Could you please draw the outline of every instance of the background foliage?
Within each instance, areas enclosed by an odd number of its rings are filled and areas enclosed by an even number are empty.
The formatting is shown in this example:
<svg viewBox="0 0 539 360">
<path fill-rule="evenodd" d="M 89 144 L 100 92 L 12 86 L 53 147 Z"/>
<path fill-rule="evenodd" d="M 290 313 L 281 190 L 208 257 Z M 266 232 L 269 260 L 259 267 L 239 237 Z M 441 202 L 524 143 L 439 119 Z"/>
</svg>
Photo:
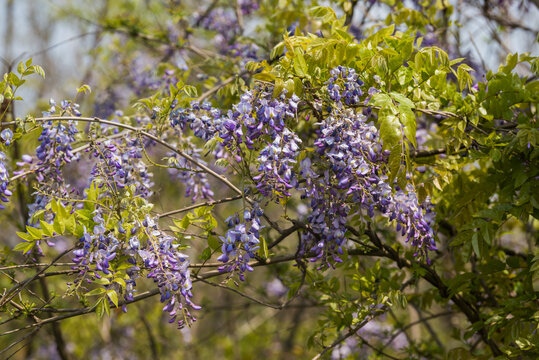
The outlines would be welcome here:
<svg viewBox="0 0 539 360">
<path fill-rule="evenodd" d="M 36 359 L 119 358 L 266 358 L 399 359 L 538 358 L 539 254 L 537 250 L 538 211 L 538 79 L 536 1 L 250 1 L 144 1 L 48 2 L 48 15 L 30 6 L 30 24 L 42 38 L 32 37 L 42 51 L 15 54 L 18 15 L 14 1 L 6 0 L 4 76 L 0 86 L 0 198 L 5 209 L 0 210 L 1 357 Z M 55 25 L 81 30 L 79 36 L 51 45 Z"/>
</svg>

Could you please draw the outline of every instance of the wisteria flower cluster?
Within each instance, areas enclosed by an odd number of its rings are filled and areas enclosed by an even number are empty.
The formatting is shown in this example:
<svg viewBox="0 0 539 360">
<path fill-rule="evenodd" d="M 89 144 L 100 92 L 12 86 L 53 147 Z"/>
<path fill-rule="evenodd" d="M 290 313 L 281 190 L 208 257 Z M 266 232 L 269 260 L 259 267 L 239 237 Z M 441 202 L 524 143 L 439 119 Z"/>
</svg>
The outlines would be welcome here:
<svg viewBox="0 0 539 360">
<path fill-rule="evenodd" d="M 301 189 L 304 197 L 311 200 L 311 212 L 307 219 L 310 226 L 309 231 L 304 232 L 304 244 L 312 244 L 307 250 L 314 255 L 313 260 L 329 257 L 340 263 L 346 239 L 346 223 L 351 212 L 364 209 L 371 218 L 375 216 L 375 210 L 391 220 L 396 220 L 398 228 L 418 250 L 418 254 L 427 255 L 427 251 L 436 249 L 430 220 L 431 208 L 429 203 L 419 204 L 412 185 L 403 190 L 388 181 L 387 163 L 389 152 L 382 150 L 382 143 L 376 127 L 367 123 L 366 117 L 344 106 L 359 104 L 363 95 L 361 88 L 363 83 L 353 69 L 339 67 L 332 70 L 327 89 L 329 95 L 336 105 L 322 122 L 317 124 L 319 136 L 314 143 L 323 166 L 312 168 L 310 158 L 304 159 L 298 167 L 297 162 L 301 141 L 298 136 L 286 127 L 286 122 L 293 119 L 299 100 L 295 95 L 288 99 L 285 95 L 273 100 L 267 91 L 245 93 L 238 104 L 224 116 L 207 105 L 203 105 L 205 114 L 196 113 L 201 107 L 194 105 L 195 112 L 185 109 L 178 109 L 171 118 L 173 124 L 178 124 L 183 129 L 190 127 L 195 135 L 205 140 L 217 135 L 222 141 L 222 145 L 234 154 L 237 161 L 241 161 L 242 155 L 239 144 L 244 143 L 248 149 L 258 149 L 258 173 L 252 177 L 256 188 L 263 197 L 290 197 L 292 188 Z M 258 145 L 265 138 L 266 146 L 261 149 Z M 226 238 L 227 244 L 236 238 Z"/>
<path fill-rule="evenodd" d="M 11 190 L 8 188 L 9 184 L 9 173 L 6 166 L 6 155 L 0 151 L 0 200 L 4 203 L 9 202 L 9 198 L 12 194 Z M 0 209 L 5 209 L 5 206 L 0 202 Z"/>
<path fill-rule="evenodd" d="M 258 170 L 260 173 L 252 178 L 257 183 L 256 187 L 261 194 L 265 196 L 271 196 L 275 194 L 280 197 L 286 196 L 287 197 L 291 196 L 290 189 L 294 188 L 297 184 L 297 178 L 293 169 L 295 163 L 299 153 L 299 146 L 302 142 L 297 135 L 285 127 L 282 132 L 276 134 L 272 142 L 261 151 L 257 159 L 260 164 Z"/>
<path fill-rule="evenodd" d="M 166 304 L 163 310 L 169 314 L 171 323 L 176 321 L 179 328 L 196 321 L 196 317 L 192 315 L 184 304 L 188 305 L 192 309 L 199 310 L 201 307 L 193 303 L 191 299 L 193 295 L 191 291 L 192 285 L 190 274 L 188 257 L 176 249 L 180 246 L 175 243 L 175 238 L 166 234 L 158 228 L 156 221 L 147 215 L 140 228 L 141 237 L 146 238 L 146 246 L 137 250 L 137 247 L 141 246 L 136 240 L 132 242 L 132 247 L 142 259 L 145 268 L 150 270 L 147 277 L 153 279 L 159 288 L 161 295 L 161 302 Z"/>
<path fill-rule="evenodd" d="M 37 192 L 33 203 L 28 205 L 30 217 L 38 211 L 44 209 L 47 204 L 51 200 L 51 196 L 66 198 L 71 190 L 65 182 L 62 172 L 63 166 L 79 159 L 80 154 L 73 152 L 72 144 L 78 131 L 76 121 L 58 122 L 48 121 L 42 125 L 42 132 L 38 139 L 40 143 L 36 150 L 36 155 L 37 161 L 34 162 L 32 157 L 27 157 L 20 165 L 29 165 L 29 169 L 25 168 L 20 168 L 17 173 L 23 173 L 27 170 L 35 174 L 37 181 L 42 183 L 41 191 Z M 56 109 L 54 101 L 51 99 L 51 111 Z M 70 109 L 70 103 L 62 103 L 66 110 Z"/>
<path fill-rule="evenodd" d="M 105 179 L 111 187 L 111 190 L 118 191 L 128 186 L 134 185 L 136 190 L 135 194 L 147 199 L 153 194 L 153 183 L 152 179 L 153 175 L 148 169 L 146 163 L 142 160 L 143 146 L 139 138 L 130 138 L 126 137 L 122 142 L 107 140 L 101 143 L 97 143 L 91 147 L 93 156 L 98 160 L 92 169 L 90 181 L 94 179 Z"/>
<path fill-rule="evenodd" d="M 346 232 L 344 226 L 350 203 L 366 209 L 369 216 L 373 218 L 375 209 L 391 220 L 396 220 L 398 230 L 407 235 L 407 240 L 417 247 L 418 253 L 427 256 L 429 250 L 436 250 L 432 226 L 431 203 L 419 204 L 413 186 L 409 184 L 405 190 L 388 182 L 387 158 L 388 152 L 382 150 L 382 144 L 376 127 L 367 124 L 364 116 L 351 109 L 337 111 L 320 123 L 320 136 L 315 142 L 322 160 L 328 164 L 323 176 L 316 177 L 322 191 L 305 187 L 305 196 L 310 198 L 313 212 L 320 206 L 332 206 L 331 216 L 324 222 L 329 225 L 321 229 L 317 226 L 313 227 L 313 235 L 319 235 L 321 239 L 331 240 L 324 234 L 324 230 L 328 233 L 339 234 L 336 251 L 341 252 L 341 233 Z M 319 241 L 312 250 L 320 256 L 318 248 L 334 248 L 335 244 L 321 246 Z M 321 219 L 311 215 L 310 220 L 320 223 Z M 334 219 L 335 214 L 343 213 L 344 218 Z M 320 192 L 330 193 L 321 197 Z M 338 197 L 337 191 L 342 192 Z M 311 178 L 311 182 L 317 181 Z"/>
<path fill-rule="evenodd" d="M 96 265 L 92 275 L 96 278 L 101 278 L 98 271 L 102 272 L 106 275 L 110 274 L 110 263 L 116 258 L 120 243 L 114 234 L 106 229 L 103 217 L 99 208 L 95 213 L 93 219 L 94 225 L 90 232 L 86 228 L 83 237 L 80 239 L 81 247 L 73 251 L 74 256 L 73 260 L 77 265 L 72 268 L 79 270 L 82 276 L 91 269 L 90 265 Z"/>
<path fill-rule="evenodd" d="M 259 232 L 262 228 L 260 218 L 263 214 L 262 209 L 256 204 L 254 204 L 252 210 L 245 210 L 243 214 L 243 222 L 241 222 L 238 214 L 234 214 L 225 220 L 229 229 L 225 235 L 220 237 L 222 244 L 222 250 L 223 254 L 217 259 L 226 264 L 218 268 L 223 272 L 238 272 L 240 280 L 245 280 L 244 271 L 253 271 L 253 267 L 248 264 L 251 260 L 255 259 L 255 255 L 259 248 L 260 236 Z"/>
<path fill-rule="evenodd" d="M 363 92 L 361 88 L 364 84 L 354 69 L 340 66 L 338 66 L 330 71 L 331 76 L 328 81 L 327 86 L 327 90 L 331 100 L 337 103 L 344 102 L 345 105 L 358 105 L 363 94 Z"/>
<path fill-rule="evenodd" d="M 253 43 L 238 42 L 238 38 L 242 33 L 242 29 L 237 19 L 238 13 L 234 9 L 230 8 L 219 7 L 212 10 L 208 13 L 204 12 L 195 15 L 193 19 L 194 24 L 200 26 L 201 28 L 215 32 L 213 42 L 220 54 L 234 58 L 238 61 L 241 68 L 249 61 L 257 61 L 259 58 L 259 47 Z M 258 0 L 242 0 L 237 2 L 241 16 L 249 16 L 259 8 Z"/>
<path fill-rule="evenodd" d="M 236 161 L 241 162 L 243 153 L 238 145 L 244 143 L 248 149 L 255 149 L 257 142 L 261 136 L 269 135 L 271 141 L 284 130 L 286 118 L 293 118 L 296 114 L 299 98 L 294 95 L 288 100 L 284 94 L 278 98 L 273 99 L 270 91 L 261 89 L 256 94 L 252 91 L 248 91 L 243 94 L 239 103 L 234 105 L 233 109 L 224 114 L 219 110 L 214 108 L 208 103 L 199 104 L 195 102 L 188 109 L 178 108 L 171 112 L 170 117 L 171 124 L 185 131 L 190 128 L 195 136 L 205 141 L 218 137 L 220 145 L 214 153 L 219 159 L 224 155 L 221 150 L 226 147 L 234 156 Z"/>
<path fill-rule="evenodd" d="M 201 171 L 193 166 L 191 162 L 182 157 L 177 156 L 177 154 L 171 153 L 169 155 L 169 163 L 170 164 L 169 172 L 173 173 L 178 180 L 185 186 L 185 196 L 190 198 L 194 202 L 200 199 L 212 200 L 214 193 L 211 188 L 207 173 Z M 200 155 L 201 150 L 191 146 L 184 152 L 196 160 L 199 164 L 207 165 Z"/>
</svg>

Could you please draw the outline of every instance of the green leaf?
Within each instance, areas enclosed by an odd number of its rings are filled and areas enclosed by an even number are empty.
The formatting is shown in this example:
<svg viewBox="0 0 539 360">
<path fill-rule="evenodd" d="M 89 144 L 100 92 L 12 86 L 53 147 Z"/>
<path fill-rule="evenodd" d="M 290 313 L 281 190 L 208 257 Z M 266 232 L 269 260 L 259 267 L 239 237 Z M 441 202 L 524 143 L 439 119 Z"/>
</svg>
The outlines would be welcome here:
<svg viewBox="0 0 539 360">
<path fill-rule="evenodd" d="M 58 212 L 58 204 L 56 200 L 54 199 L 52 200 L 51 200 L 49 204 L 50 204 L 50 207 L 53 212 L 53 213 L 57 214 Z"/>
<path fill-rule="evenodd" d="M 502 154 L 501 153 L 497 148 L 493 148 L 490 152 L 490 156 L 494 162 L 498 162 L 501 158 Z"/>
<path fill-rule="evenodd" d="M 297 75 L 301 77 L 306 77 L 308 73 L 308 69 L 302 50 L 298 48 L 294 49 L 294 69 Z"/>
<path fill-rule="evenodd" d="M 390 94 L 393 99 L 398 102 L 402 105 L 404 105 L 409 108 L 415 108 L 415 106 L 413 102 L 405 96 L 399 93 L 395 92 L 391 92 Z"/>
<path fill-rule="evenodd" d="M 261 257 L 265 259 L 268 258 L 268 249 L 267 242 L 265 238 L 266 237 L 261 236 L 260 238 L 262 247 L 260 247 L 259 252 L 258 252 Z"/>
<path fill-rule="evenodd" d="M 43 236 L 42 230 L 29 226 L 26 227 L 26 228 L 28 232 L 32 237 L 34 239 L 41 239 Z"/>
<path fill-rule="evenodd" d="M 480 228 L 481 234 L 483 239 L 487 244 L 492 245 L 493 238 L 494 236 L 493 231 L 490 225 L 491 224 L 485 223 Z"/>
<path fill-rule="evenodd" d="M 107 291 L 107 295 L 112 302 L 115 306 L 116 307 L 118 307 L 118 297 L 116 291 L 111 289 Z"/>
<path fill-rule="evenodd" d="M 481 273 L 486 275 L 494 273 L 505 270 L 506 266 L 507 265 L 503 262 L 496 259 L 491 259 L 485 264 L 478 267 Z"/>
<path fill-rule="evenodd" d="M 283 55 L 282 54 L 284 50 L 284 42 L 280 42 L 273 48 L 270 54 L 270 58 L 271 60 L 275 59 L 281 55 Z"/>
<path fill-rule="evenodd" d="M 126 283 L 124 279 L 120 278 L 116 278 L 112 281 L 118 283 L 121 287 L 125 289 L 126 287 Z M 130 263 L 129 265 L 131 265 Z"/>
<path fill-rule="evenodd" d="M 16 87 L 18 87 L 20 85 L 20 81 L 21 81 L 17 75 L 13 73 L 9 73 L 8 78 L 8 82 Z"/>
<path fill-rule="evenodd" d="M 383 149 L 391 149 L 400 142 L 402 138 L 401 125 L 396 115 L 396 109 L 392 106 L 385 106 L 379 111 L 380 131 L 380 135 L 383 142 Z"/>
<path fill-rule="evenodd" d="M 107 301 L 103 298 L 102 298 L 98 300 L 96 307 L 96 314 L 98 319 L 101 319 L 103 316 L 105 311 L 105 307 L 104 302 L 106 302 Z"/>
<path fill-rule="evenodd" d="M 90 187 L 87 192 L 87 200 L 91 202 L 95 202 L 97 200 L 98 194 L 98 187 L 95 181 L 92 181 Z M 56 211 L 53 209 L 54 212 L 58 212 Z"/>
<path fill-rule="evenodd" d="M 65 222 L 65 221 L 58 216 L 54 219 L 53 225 L 54 231 L 58 234 L 64 234 L 66 229 Z"/>
<path fill-rule="evenodd" d="M 76 223 L 75 216 L 73 215 L 67 218 L 65 222 L 66 231 L 70 234 L 74 234 L 76 229 Z"/>
<path fill-rule="evenodd" d="M 189 85 L 185 85 L 183 89 L 183 90 L 188 96 L 192 98 L 196 98 L 198 96 L 198 92 L 196 87 Z"/>
<path fill-rule="evenodd" d="M 213 250 L 215 250 L 221 247 L 221 244 L 216 236 L 210 235 L 208 235 L 208 246 Z"/>
<path fill-rule="evenodd" d="M 397 176 L 397 184 L 401 189 L 405 189 L 406 187 L 407 181 L 405 164 L 401 165 L 399 172 Z"/>
<path fill-rule="evenodd" d="M 479 258 L 481 258 L 480 244 L 480 240 L 477 232 L 474 232 L 474 233 L 472 237 L 472 246 L 474 251 Z"/>
<path fill-rule="evenodd" d="M 20 251 L 26 254 L 27 253 L 31 251 L 34 247 L 35 246 L 35 242 L 24 242 L 17 244 L 13 249 L 13 251 Z"/>
<path fill-rule="evenodd" d="M 68 217 L 68 213 L 66 209 L 60 201 L 58 204 L 58 211 L 57 215 L 59 215 L 60 216 L 62 220 L 64 220 Z"/>
<path fill-rule="evenodd" d="M 32 67 L 38 75 L 40 75 L 44 80 L 45 78 L 45 72 L 41 66 L 37 65 L 33 65 Z"/>
<path fill-rule="evenodd" d="M 521 338 L 516 339 L 515 342 L 520 349 L 523 350 L 529 350 L 535 346 L 530 342 L 530 341 L 525 338 L 519 337 Z"/>
<path fill-rule="evenodd" d="M 85 296 L 91 296 L 100 295 L 106 292 L 106 290 L 104 288 L 100 287 L 98 288 L 96 288 L 85 294 Z"/>
<path fill-rule="evenodd" d="M 396 177 L 400 169 L 402 158 L 401 150 L 401 146 L 402 145 L 398 144 L 391 148 L 391 150 L 388 162 L 388 166 L 390 171 L 389 180 L 389 184 L 393 184 L 394 180 Z"/>
<path fill-rule="evenodd" d="M 293 79 L 288 79 L 284 84 L 285 89 L 287 90 L 289 95 L 297 93 L 296 92 L 295 87 L 295 83 Z"/>
<path fill-rule="evenodd" d="M 20 73 L 18 74 L 23 74 L 25 70 L 25 66 L 23 62 L 22 61 L 20 62 L 19 63 L 17 67 L 17 71 Z"/>
<path fill-rule="evenodd" d="M 450 246 L 454 247 L 455 246 L 459 246 L 465 243 L 467 243 L 472 239 L 473 233 L 472 231 L 459 231 L 455 238 L 451 241 Z"/>
<path fill-rule="evenodd" d="M 467 86 L 470 87 L 472 82 L 470 74 L 465 70 L 466 68 L 467 67 L 463 66 L 465 64 L 460 64 L 457 70 L 457 78 L 460 90 L 464 90 Z"/>
<path fill-rule="evenodd" d="M 310 9 L 310 15 L 313 17 L 322 19 L 323 22 L 327 23 L 335 20 L 337 17 L 333 9 L 329 7 L 317 6 Z"/>
<path fill-rule="evenodd" d="M 203 251 L 200 256 L 200 259 L 203 261 L 205 261 L 211 258 L 212 253 L 212 249 L 211 251 L 210 247 L 206 247 Z"/>
<path fill-rule="evenodd" d="M 26 241 L 31 242 L 35 239 L 29 234 L 24 232 L 17 232 L 16 234 L 21 238 Z"/>
<path fill-rule="evenodd" d="M 52 225 L 42 220 L 40 220 L 40 225 L 45 236 L 51 237 L 54 233 L 54 230 Z"/>
<path fill-rule="evenodd" d="M 371 105 L 380 107 L 389 106 L 393 104 L 392 100 L 390 96 L 384 93 L 378 93 L 374 94 L 369 102 Z"/>
<path fill-rule="evenodd" d="M 279 97 L 282 92 L 284 88 L 284 82 L 282 79 L 278 78 L 275 81 L 275 83 L 273 91 L 273 97 Z"/>
<path fill-rule="evenodd" d="M 399 112 L 399 119 L 404 127 L 404 133 L 407 139 L 413 144 L 415 148 L 417 148 L 416 133 L 416 118 L 414 113 L 411 108 L 405 105 L 401 104 L 398 108 Z"/>
<path fill-rule="evenodd" d="M 82 93 L 80 92 L 87 94 L 87 93 L 91 93 L 91 89 L 89 85 L 85 84 L 82 85 L 82 86 L 77 89 L 77 93 Z"/>
<path fill-rule="evenodd" d="M 514 175 L 515 182 L 514 185 L 517 188 L 524 184 L 528 178 L 527 174 L 521 171 L 520 171 L 515 174 Z"/>
<path fill-rule="evenodd" d="M 504 66 L 500 66 L 500 67 L 499 71 L 503 72 L 507 74 L 510 74 L 516 66 L 518 62 L 518 53 L 514 53 L 516 54 L 508 54 L 506 58 L 506 65 Z"/>
<path fill-rule="evenodd" d="M 108 285 L 110 284 L 110 280 L 108 278 L 104 277 L 103 277 L 99 279 L 95 279 L 93 282 L 94 284 L 103 285 Z"/>
<path fill-rule="evenodd" d="M 182 229 L 185 230 L 190 224 L 190 219 L 187 215 L 182 218 L 181 222 L 173 222 Z"/>
</svg>

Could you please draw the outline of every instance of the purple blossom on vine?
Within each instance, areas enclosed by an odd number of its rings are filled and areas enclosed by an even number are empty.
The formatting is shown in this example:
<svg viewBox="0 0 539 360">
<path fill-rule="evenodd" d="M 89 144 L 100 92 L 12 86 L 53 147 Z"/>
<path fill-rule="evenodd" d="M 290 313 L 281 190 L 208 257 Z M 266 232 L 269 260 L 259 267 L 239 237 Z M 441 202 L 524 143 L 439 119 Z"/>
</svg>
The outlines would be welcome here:
<svg viewBox="0 0 539 360">
<path fill-rule="evenodd" d="M 1 131 L 3 132 L 0 133 L 0 137 L 3 141 L 6 146 L 9 146 L 11 143 L 13 137 L 13 133 L 11 129 L 7 128 Z"/>
<path fill-rule="evenodd" d="M 141 227 L 141 232 L 147 239 L 147 247 L 142 249 L 138 250 L 138 255 L 142 258 L 145 268 L 150 269 L 147 277 L 153 279 L 159 288 L 161 295 L 161 302 L 166 304 L 163 310 L 169 314 L 171 323 L 176 321 L 179 329 L 197 320 L 190 312 L 189 307 L 198 311 L 201 307 L 192 302 L 192 285 L 190 274 L 188 256 L 178 251 L 179 245 L 174 242 L 175 238 L 166 234 L 159 229 L 155 221 L 151 218 L 147 217 Z"/>
<path fill-rule="evenodd" d="M 6 155 L 2 152 L 0 152 L 0 200 L 4 203 L 9 202 L 9 198 L 12 194 L 11 190 L 8 189 L 9 183 L 9 173 L 6 166 Z M 6 207 L 0 202 L 0 209 L 4 209 Z"/>
<path fill-rule="evenodd" d="M 174 161 L 168 161 L 172 163 L 169 170 L 181 183 L 185 185 L 185 196 L 190 198 L 194 202 L 198 199 L 212 200 L 214 193 L 211 188 L 207 173 L 199 171 L 193 166 L 191 162 L 183 157 L 180 157 L 175 154 L 170 154 L 170 159 L 174 159 Z M 190 147 L 185 152 L 193 158 L 197 160 L 198 163 L 206 165 L 205 161 L 200 158 L 200 150 L 192 147 Z"/>
<path fill-rule="evenodd" d="M 245 271 L 253 271 L 253 267 L 248 264 L 251 260 L 255 259 L 255 255 L 259 248 L 260 239 L 260 235 L 259 231 L 263 228 L 260 219 L 263 213 L 258 204 L 254 204 L 252 210 L 245 210 L 243 214 L 243 222 L 240 222 L 240 218 L 238 214 L 234 214 L 225 221 L 228 225 L 229 229 L 225 235 L 220 237 L 222 244 L 221 248 L 223 253 L 217 260 L 226 263 L 218 269 L 222 272 L 238 273 L 241 281 L 245 280 Z"/>
</svg>

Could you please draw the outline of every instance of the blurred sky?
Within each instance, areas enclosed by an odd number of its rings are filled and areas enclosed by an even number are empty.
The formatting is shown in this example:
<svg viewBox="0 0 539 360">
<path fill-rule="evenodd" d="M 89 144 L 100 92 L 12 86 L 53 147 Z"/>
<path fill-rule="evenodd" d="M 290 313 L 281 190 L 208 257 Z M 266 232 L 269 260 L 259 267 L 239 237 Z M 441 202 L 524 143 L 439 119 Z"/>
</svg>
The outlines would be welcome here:
<svg viewBox="0 0 539 360">
<path fill-rule="evenodd" d="M 77 87 L 81 85 L 89 69 L 88 52 L 95 44 L 91 33 L 93 29 L 76 18 L 63 17 L 59 19 L 54 16 L 62 10 L 62 0 L 0 0 L 0 43 L 5 44 L 0 49 L 0 56 L 8 62 L 15 62 L 33 57 L 35 63 L 43 66 L 48 77 L 44 82 L 34 77 L 30 82 L 31 86 L 24 86 L 19 94 L 26 100 L 16 108 L 17 116 L 23 116 L 27 112 L 36 108 L 35 103 L 37 99 L 46 100 L 52 97 L 58 100 L 72 97 Z M 500 48 L 496 43 L 488 42 L 494 26 L 482 17 L 478 9 L 461 7 L 461 20 L 463 24 L 462 39 L 464 53 L 469 51 L 475 62 L 481 62 L 481 57 L 489 69 L 496 69 L 500 62 Z M 539 55 L 536 38 L 521 30 L 515 30 L 510 37 L 501 37 L 505 45 L 511 52 L 531 51 L 533 55 Z M 531 4 L 526 11 L 521 11 L 521 0 L 513 1 L 511 16 L 529 27 L 539 29 L 539 10 Z M 383 6 L 376 5 L 371 11 L 371 16 L 383 18 Z M 360 20 L 365 7 L 361 3 L 356 7 L 355 20 Z M 84 7 L 96 7 L 99 1 L 81 1 Z M 457 5 L 460 0 L 453 0 L 452 4 Z M 3 73 L 6 69 L 5 63 L 1 69 Z M 520 72 L 526 72 L 521 67 Z"/>
</svg>

